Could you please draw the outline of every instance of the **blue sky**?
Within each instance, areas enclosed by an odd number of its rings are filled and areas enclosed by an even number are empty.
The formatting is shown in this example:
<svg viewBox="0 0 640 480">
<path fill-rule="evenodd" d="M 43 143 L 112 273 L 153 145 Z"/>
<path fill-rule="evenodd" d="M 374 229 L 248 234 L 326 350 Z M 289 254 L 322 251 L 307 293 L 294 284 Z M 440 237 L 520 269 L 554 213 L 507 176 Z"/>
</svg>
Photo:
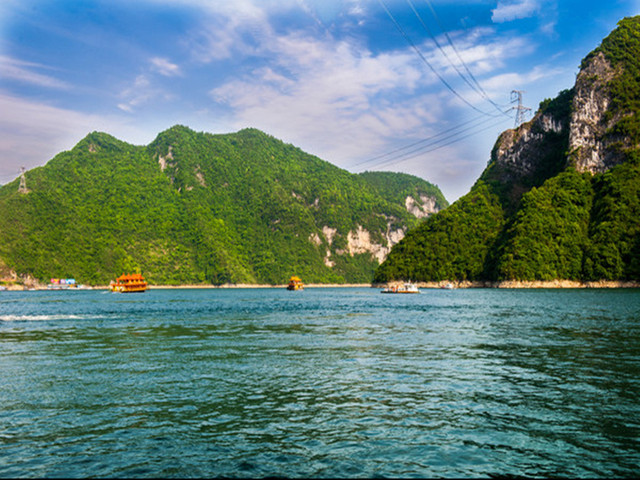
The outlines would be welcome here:
<svg viewBox="0 0 640 480">
<path fill-rule="evenodd" d="M 476 0 L 469 1 L 423 0 L 96 0 L 4 0 L 0 5 L 0 185 L 17 178 L 21 166 L 30 169 L 44 164 L 60 151 L 68 150 L 91 131 L 104 131 L 133 144 L 146 145 L 160 132 L 178 123 L 210 133 L 227 133 L 253 126 L 349 171 L 386 170 L 412 173 L 438 185 L 451 202 L 466 193 L 485 167 L 497 134 L 515 124 L 511 90 L 523 90 L 523 105 L 535 110 L 540 102 L 573 85 L 581 59 L 601 42 L 623 17 L 640 14 L 640 0 Z"/>
</svg>

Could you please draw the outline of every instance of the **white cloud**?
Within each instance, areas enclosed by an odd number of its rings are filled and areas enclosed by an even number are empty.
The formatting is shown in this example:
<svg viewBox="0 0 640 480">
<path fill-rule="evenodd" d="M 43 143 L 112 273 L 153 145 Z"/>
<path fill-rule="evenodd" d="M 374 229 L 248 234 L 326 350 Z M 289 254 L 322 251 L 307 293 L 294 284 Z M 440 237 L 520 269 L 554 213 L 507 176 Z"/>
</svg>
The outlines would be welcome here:
<svg viewBox="0 0 640 480">
<path fill-rule="evenodd" d="M 540 11 L 540 6 L 538 0 L 506 0 L 508 1 L 500 0 L 496 8 L 492 12 L 492 22 L 499 23 L 507 22 L 512 20 L 531 17 Z"/>
<path fill-rule="evenodd" d="M 39 64 L 28 62 L 5 56 L 0 56 L 0 76 L 6 79 L 10 79 L 16 81 L 41 87 L 57 89 L 69 89 L 70 85 L 53 77 L 36 72 L 33 70 L 47 68 Z"/>
<path fill-rule="evenodd" d="M 266 42 L 260 54 L 271 59 L 271 67 L 254 70 L 251 74 L 230 81 L 211 90 L 210 95 L 216 101 L 230 106 L 235 112 L 235 124 L 237 128 L 255 126 L 296 144 L 330 161 L 341 164 L 352 163 L 353 159 L 368 155 L 383 147 L 386 138 L 415 133 L 427 122 L 435 120 L 434 111 L 440 108 L 434 97 L 425 97 L 424 104 L 415 96 L 408 101 L 399 100 L 399 93 L 415 92 L 417 87 L 427 80 L 417 67 L 414 56 L 403 52 L 374 56 L 346 42 L 337 42 L 330 39 L 318 39 L 296 33 L 283 36 L 275 36 Z M 381 100 L 383 95 L 389 95 L 388 100 Z"/>
<path fill-rule="evenodd" d="M 345 168 L 401 145 L 419 140 L 450 126 L 448 119 L 457 118 L 459 101 L 440 83 L 409 46 L 379 55 L 361 45 L 360 31 L 354 28 L 373 5 L 365 0 L 345 0 L 326 6 L 324 0 L 270 0 L 227 2 L 204 0 L 145 0 L 149 2 L 176 2 L 200 8 L 199 21 L 172 43 L 184 53 L 169 50 L 153 52 L 128 79 L 115 84 L 113 97 L 127 121 L 150 130 L 149 121 L 200 125 L 209 132 L 213 123 L 219 132 L 254 126 Z M 3 161 L 11 155 L 10 139 L 20 143 L 25 166 L 46 160 L 62 149 L 69 148 L 91 130 L 102 129 L 128 142 L 132 139 L 121 117 L 103 121 L 93 116 L 5 97 L 0 104 L 0 130 L 5 138 L 0 139 L 0 157 Z M 497 27 L 450 33 L 461 56 L 490 94 L 508 95 L 503 82 L 515 82 L 518 78 L 504 76 L 482 79 L 503 68 L 515 56 L 531 52 L 532 44 L 523 37 L 496 38 Z M 397 165 L 403 169 L 438 183 L 468 176 L 469 185 L 477 174 L 468 165 L 478 152 L 465 153 L 463 147 L 457 144 Z M 440 73 L 452 81 L 465 98 L 478 105 L 486 101 L 466 90 L 452 67 L 432 45 L 423 44 L 420 48 Z M 499 18 L 522 14 L 534 4 L 526 0 L 509 4 L 501 0 L 493 15 Z M 43 66 L 13 63 L 15 67 L 31 73 L 42 73 Z M 307 8 L 307 14 L 291 22 L 291 6 Z M 55 78 L 31 77 L 31 81 L 45 83 Z M 14 109 L 20 118 L 12 124 L 8 119 Z M 208 102 L 200 96 L 202 91 L 209 93 Z M 203 80 L 211 83 L 201 87 Z"/>
<path fill-rule="evenodd" d="M 30 169 L 45 163 L 61 151 L 69 149 L 90 132 L 96 130 L 101 130 L 132 142 L 149 142 L 149 136 L 137 126 L 122 121 L 116 118 L 99 115 L 89 115 L 19 98 L 0 92 L 0 161 L 0 183 L 3 184 L 12 180 L 18 175 L 20 166 Z"/>
<path fill-rule="evenodd" d="M 174 76 L 181 75 L 181 71 L 179 66 L 175 64 L 164 58 L 155 57 L 150 60 L 153 70 L 160 74 L 164 76 Z"/>
<path fill-rule="evenodd" d="M 519 73 L 512 72 L 500 74 L 492 77 L 483 82 L 483 85 L 487 91 L 506 92 L 506 90 L 528 88 L 526 86 L 544 79 L 554 77 L 564 72 L 555 68 L 550 68 L 547 66 L 537 66 L 527 72 Z"/>
<path fill-rule="evenodd" d="M 197 62 L 204 63 L 231 58 L 239 54 L 247 55 L 254 53 L 259 43 L 273 35 L 266 11 L 249 1 L 235 1 L 233 2 L 207 2 L 204 11 L 209 13 L 203 18 L 203 27 L 192 33 L 189 39 L 191 54 Z"/>
<path fill-rule="evenodd" d="M 118 108 L 129 113 L 136 111 L 140 107 L 147 105 L 160 100 L 165 101 L 172 99 L 175 95 L 154 84 L 148 75 L 142 74 L 136 77 L 132 85 L 124 89 L 119 96 L 123 101 L 117 104 Z"/>
<path fill-rule="evenodd" d="M 445 119 L 456 118 L 457 107 L 469 110 L 444 87 L 408 46 L 401 50 L 375 55 L 354 40 L 336 40 L 330 35 L 313 36 L 307 32 L 276 33 L 264 24 L 259 32 L 264 41 L 257 46 L 247 42 L 268 67 L 259 68 L 210 89 L 210 98 L 233 111 L 229 124 L 235 128 L 256 127 L 344 168 L 358 168 L 358 172 L 369 167 L 364 161 L 391 150 L 396 146 L 423 139 L 453 125 Z M 385 166 L 387 170 L 397 169 L 417 175 L 439 184 L 449 198 L 454 199 L 464 193 L 486 165 L 494 131 L 485 134 L 486 156 L 467 144 L 456 144 L 398 163 Z M 510 59 L 531 52 L 536 46 L 522 37 L 498 38 L 494 28 L 478 28 L 470 31 L 450 32 L 458 51 L 467 65 L 481 82 L 489 74 L 503 69 Z M 467 89 L 447 60 L 428 43 L 420 47 L 429 61 L 468 99 L 485 110 L 493 110 L 483 98 Z M 504 83 L 499 90 L 487 92 L 493 98 L 508 99 L 509 90 L 505 91 Z M 458 58 L 448 46 L 451 59 Z M 499 133 L 500 126 L 493 129 Z"/>
<path fill-rule="evenodd" d="M 455 71 L 450 61 L 454 64 L 457 69 L 464 72 L 464 67 L 460 59 L 461 58 L 464 63 L 476 76 L 491 72 L 503 67 L 510 59 L 531 53 L 536 46 L 521 37 L 511 36 L 505 38 L 499 37 L 493 29 L 481 28 L 467 32 L 464 36 L 454 33 L 450 34 L 456 47 L 455 51 L 443 38 L 441 42 L 445 55 L 434 48 L 429 56 L 429 60 L 439 71 L 443 71 L 450 75 L 455 75 Z"/>
</svg>

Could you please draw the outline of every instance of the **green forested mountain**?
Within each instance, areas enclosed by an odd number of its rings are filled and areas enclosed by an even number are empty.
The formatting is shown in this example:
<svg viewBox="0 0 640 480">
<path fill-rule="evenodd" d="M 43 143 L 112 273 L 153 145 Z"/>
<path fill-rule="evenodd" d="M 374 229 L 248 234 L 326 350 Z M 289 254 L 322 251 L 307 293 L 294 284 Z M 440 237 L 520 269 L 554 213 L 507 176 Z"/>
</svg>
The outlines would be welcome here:
<svg viewBox="0 0 640 480">
<path fill-rule="evenodd" d="M 228 135 L 199 134 L 180 125 L 163 132 L 148 146 L 132 146 L 104 133 L 91 133 L 73 148 L 26 174 L 28 193 L 18 193 L 18 180 L 0 188 L 0 267 L 41 279 L 74 277 L 81 283 L 104 284 L 121 273 L 139 271 L 155 284 L 204 283 L 285 283 L 293 273 L 302 277 L 305 282 L 370 282 L 374 269 L 400 235 L 420 221 L 406 206 L 407 199 L 421 208 L 437 210 L 448 206 L 438 188 L 414 176 L 373 172 L 356 176 L 252 128 Z"/>
<path fill-rule="evenodd" d="M 555 99 L 545 100 L 532 120 L 516 129 L 504 132 L 497 140 L 487 167 L 470 192 L 444 211 L 430 217 L 399 242 L 376 272 L 375 282 L 384 282 L 396 279 L 411 279 L 420 281 L 463 280 L 640 280 L 640 17 L 623 19 L 601 45 L 584 59 L 574 87 L 559 94 Z"/>
</svg>

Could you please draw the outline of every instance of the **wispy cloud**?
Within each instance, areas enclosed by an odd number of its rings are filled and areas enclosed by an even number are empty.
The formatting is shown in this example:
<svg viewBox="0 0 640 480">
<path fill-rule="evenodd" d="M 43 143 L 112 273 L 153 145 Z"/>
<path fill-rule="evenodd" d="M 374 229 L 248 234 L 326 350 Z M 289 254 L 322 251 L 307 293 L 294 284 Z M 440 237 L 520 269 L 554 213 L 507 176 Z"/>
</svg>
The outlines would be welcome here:
<svg viewBox="0 0 640 480">
<path fill-rule="evenodd" d="M 501 91 L 504 93 L 505 86 L 509 86 L 513 89 L 519 89 L 546 78 L 551 78 L 564 72 L 558 69 L 550 68 L 544 66 L 537 66 L 527 72 L 513 72 L 496 75 L 483 82 L 484 87 L 489 91 Z"/>
<path fill-rule="evenodd" d="M 508 22 L 516 19 L 527 18 L 533 16 L 539 12 L 540 8 L 539 0 L 500 0 L 494 10 L 492 10 L 492 21 L 496 23 Z"/>
<path fill-rule="evenodd" d="M 167 58 L 155 57 L 150 60 L 153 70 L 158 73 L 164 76 L 178 76 L 182 74 L 179 66 L 175 64 L 170 62 Z"/>
<path fill-rule="evenodd" d="M 334 163 L 347 168 L 372 157 L 450 128 L 478 114 L 446 88 L 398 33 L 377 0 L 239 0 L 232 2 L 205 0 L 140 0 L 146 15 L 129 15 L 127 2 L 99 2 L 103 15 L 79 16 L 80 9 L 69 9 L 64 2 L 53 2 L 48 18 L 15 0 L 6 0 L 0 7 L 15 28 L 6 29 L 0 65 L 4 96 L 0 101 L 0 160 L 27 158 L 26 151 L 42 163 L 58 150 L 70 147 L 89 131 L 101 128 L 130 142 L 131 136 L 122 125 L 157 131 L 179 122 L 208 131 L 227 132 L 252 125 Z M 556 22 L 563 19 L 556 0 L 473 0 L 474 8 L 465 9 L 469 2 L 432 2 L 440 13 L 458 52 L 454 52 L 444 37 L 437 37 L 455 66 L 446 59 L 419 25 L 407 1 L 385 2 L 435 69 L 470 103 L 482 111 L 496 113 L 483 94 L 473 90 L 455 71 L 468 66 L 493 102 L 507 107 L 511 88 L 526 89 L 528 105 L 572 84 L 577 55 L 564 50 L 564 61 L 552 58 L 554 53 L 567 49 L 562 37 L 569 29 L 573 38 L 585 37 L 585 32 L 572 24 L 555 32 Z M 491 149 L 494 131 L 391 166 L 450 186 L 458 180 L 465 189 L 477 173 L 470 165 L 481 169 Z M 633 12 L 588 0 L 594 11 Z M 446 14 L 457 9 L 468 15 L 464 21 Z M 21 29 L 27 20 L 40 29 Z M 98 115 L 109 117 L 109 122 L 100 122 Z M 425 3 L 416 7 L 428 14 Z M 13 151 L 6 146 L 15 141 Z"/>
<path fill-rule="evenodd" d="M 460 106 L 460 102 L 440 85 L 438 80 L 409 47 L 376 55 L 356 42 L 309 35 L 299 32 L 277 35 L 267 28 L 262 31 L 273 33 L 256 52 L 270 67 L 255 69 L 245 75 L 230 80 L 209 90 L 212 100 L 231 108 L 235 127 L 254 126 L 265 129 L 276 136 L 285 135 L 288 140 L 332 162 L 345 166 L 374 155 L 396 138 L 417 139 L 426 137 L 432 127 L 441 128 L 437 121 L 451 106 Z M 534 46 L 522 37 L 499 38 L 492 28 L 452 33 L 458 52 L 470 69 L 480 78 L 503 68 L 508 59 L 532 50 Z M 420 48 L 432 64 L 454 83 L 462 83 L 453 68 L 431 43 L 426 43 Z M 487 101 L 463 86 L 457 87 L 469 101 L 477 104 Z M 501 91 L 491 92 L 503 101 L 509 97 L 503 83 Z M 457 59 L 457 54 L 448 47 L 450 58 Z M 434 87 L 441 93 L 430 93 L 429 87 Z"/>
<path fill-rule="evenodd" d="M 413 56 L 405 52 L 376 56 L 347 42 L 307 36 L 298 31 L 284 36 L 275 36 L 263 46 L 259 54 L 270 59 L 270 67 L 256 69 L 241 78 L 235 78 L 210 90 L 211 98 L 232 108 L 235 113 L 235 123 L 238 128 L 251 125 L 266 129 L 276 136 L 286 134 L 288 139 L 331 161 L 342 162 L 351 160 L 353 156 L 366 155 L 380 147 L 387 137 L 406 133 L 435 118 L 433 114 L 438 108 L 434 97 L 429 99 L 432 108 L 427 108 L 414 98 L 410 101 L 400 100 L 400 92 L 414 92 L 420 83 L 430 81 L 420 71 Z"/>
<path fill-rule="evenodd" d="M 260 7 L 249 1 L 235 1 L 233 2 L 208 2 L 206 8 L 202 26 L 191 33 L 188 41 L 193 60 L 205 64 L 230 58 L 239 55 L 251 55 L 273 34 L 265 7 Z"/>
<path fill-rule="evenodd" d="M 134 112 L 140 107 L 160 101 L 165 102 L 175 98 L 176 94 L 169 91 L 157 85 L 149 75 L 145 74 L 141 74 L 136 77 L 131 85 L 120 92 L 119 97 L 123 100 L 116 106 L 121 110 L 130 113 Z"/>
<path fill-rule="evenodd" d="M 20 166 L 31 168 L 43 164 L 59 152 L 70 148 L 92 130 L 103 130 L 131 141 L 149 141 L 146 134 L 138 130 L 137 126 L 103 115 L 90 115 L 37 102 L 18 98 L 7 93 L 0 92 L 0 112 L 11 112 L 10 116 L 0 115 L 0 183 L 8 182 L 17 176 Z"/>
<path fill-rule="evenodd" d="M 535 45 L 523 37 L 511 35 L 507 37 L 499 36 L 493 28 L 478 28 L 467 32 L 455 32 L 450 35 L 456 47 L 455 51 L 443 38 L 439 39 L 445 53 L 432 48 L 429 54 L 429 61 L 439 70 L 452 76 L 456 75 L 455 68 L 464 72 L 464 67 L 460 59 L 476 75 L 486 74 L 503 67 L 510 59 L 530 53 L 535 49 Z M 428 49 L 432 43 L 426 43 Z"/>
<path fill-rule="evenodd" d="M 70 85 L 63 81 L 57 79 L 51 76 L 39 73 L 35 70 L 48 68 L 46 66 L 34 63 L 22 61 L 21 60 L 5 56 L 0 56 L 0 76 L 7 79 L 46 88 L 59 89 L 69 89 Z"/>
</svg>

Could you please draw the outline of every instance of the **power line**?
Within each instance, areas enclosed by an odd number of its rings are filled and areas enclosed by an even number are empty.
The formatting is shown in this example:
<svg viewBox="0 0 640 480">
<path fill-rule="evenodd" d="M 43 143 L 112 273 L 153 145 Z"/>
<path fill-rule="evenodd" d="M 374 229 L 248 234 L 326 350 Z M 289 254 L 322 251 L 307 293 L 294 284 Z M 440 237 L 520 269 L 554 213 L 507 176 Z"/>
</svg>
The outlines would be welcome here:
<svg viewBox="0 0 640 480">
<path fill-rule="evenodd" d="M 483 131 L 493 128 L 504 121 L 504 118 L 480 130 L 471 131 L 499 116 L 490 114 L 479 109 L 465 99 L 439 74 L 410 38 L 388 8 L 384 0 L 378 0 L 381 5 L 397 29 L 422 60 L 449 90 L 466 104 L 486 117 L 492 117 L 476 123 L 482 117 L 478 117 L 441 132 L 426 139 L 421 140 L 357 163 L 352 167 L 359 167 L 382 159 L 384 160 L 369 166 L 376 168 L 406 161 L 419 155 L 429 153 L 467 138 Z M 449 56 L 421 16 L 411 0 L 407 0 L 417 18 L 428 33 L 438 48 L 463 80 L 477 93 L 484 99 L 491 103 L 502 115 L 511 118 L 509 114 L 491 100 L 465 63 L 439 19 L 429 0 L 426 0 L 433 15 L 455 53 L 468 74 L 469 78 L 462 73 L 456 64 Z M 466 128 L 461 128 L 469 124 L 473 124 Z M 468 132 L 470 133 L 461 137 L 459 136 Z"/>
<path fill-rule="evenodd" d="M 464 133 L 466 130 L 456 132 L 466 125 L 482 120 L 481 122 L 468 128 L 471 128 L 487 121 L 485 117 L 480 116 L 454 126 L 430 136 L 409 144 L 367 159 L 350 166 L 353 168 L 382 159 L 422 144 L 422 146 L 418 148 L 428 148 L 431 144 L 439 141 L 437 138 L 455 131 L 455 134 Z M 382 161 L 387 162 L 388 158 Z M 450 139 L 450 136 L 445 137 Z M 427 143 L 427 145 L 423 145 L 423 144 Z"/>
<path fill-rule="evenodd" d="M 462 127 L 485 117 L 476 117 L 472 119 L 455 126 L 449 128 L 431 136 L 425 138 L 404 146 L 376 156 L 360 162 L 352 166 L 351 168 L 354 168 L 366 163 L 369 163 L 376 160 L 383 158 L 424 143 L 432 141 L 438 137 L 450 132 L 454 131 Z"/>
<path fill-rule="evenodd" d="M 458 59 L 464 68 L 469 77 L 476 86 L 478 91 L 482 97 L 492 104 L 495 108 L 503 114 L 508 115 L 502 109 L 502 107 L 495 103 L 488 95 L 471 71 L 463 59 L 451 38 L 439 18 L 434 8 L 429 0 L 425 0 L 425 1 L 438 25 L 445 36 L 449 44 L 455 53 Z M 446 54 L 445 56 L 453 66 L 454 65 Z M 411 0 L 408 0 L 414 10 L 415 12 L 415 9 L 411 3 Z M 444 55 L 444 51 L 441 48 L 441 50 Z M 454 66 L 457 72 L 459 70 Z M 462 77 L 466 80 L 466 77 Z"/>
<path fill-rule="evenodd" d="M 460 70 L 456 64 L 451 59 L 432 31 L 423 19 L 422 17 L 411 0 L 407 0 L 415 15 L 438 49 L 451 65 L 462 79 L 464 81 L 475 91 L 482 96 L 482 93 L 476 84 L 472 83 Z"/>
<path fill-rule="evenodd" d="M 463 97 L 439 74 L 414 43 L 394 17 L 383 0 L 379 0 L 379 2 L 382 6 L 391 20 L 407 42 L 411 46 L 421 59 L 448 89 L 458 98 L 474 110 L 486 116 L 490 116 L 494 117 L 496 116 L 483 111 L 478 108 L 469 102 Z"/>
<path fill-rule="evenodd" d="M 444 147 L 458 142 L 477 134 L 495 127 L 506 121 L 506 118 L 500 118 L 497 122 L 494 121 L 483 129 L 475 130 L 480 126 L 494 119 L 485 119 L 460 131 L 458 131 L 420 147 L 387 159 L 369 166 L 371 168 L 378 168 L 400 163 L 424 154 L 430 153 Z M 368 162 L 366 161 L 356 165 L 361 165 Z M 461 134 L 467 134 L 460 137 Z"/>
<path fill-rule="evenodd" d="M 380 164 L 373 166 L 376 168 L 387 167 L 394 164 L 401 163 L 419 156 L 425 154 L 431 153 L 435 151 L 458 142 L 477 134 L 494 128 L 507 120 L 504 118 L 502 118 L 496 122 L 494 122 L 486 127 L 476 131 L 474 131 L 464 136 L 439 145 L 435 145 L 430 149 L 425 151 L 421 151 L 396 161 L 390 161 Z"/>
</svg>

